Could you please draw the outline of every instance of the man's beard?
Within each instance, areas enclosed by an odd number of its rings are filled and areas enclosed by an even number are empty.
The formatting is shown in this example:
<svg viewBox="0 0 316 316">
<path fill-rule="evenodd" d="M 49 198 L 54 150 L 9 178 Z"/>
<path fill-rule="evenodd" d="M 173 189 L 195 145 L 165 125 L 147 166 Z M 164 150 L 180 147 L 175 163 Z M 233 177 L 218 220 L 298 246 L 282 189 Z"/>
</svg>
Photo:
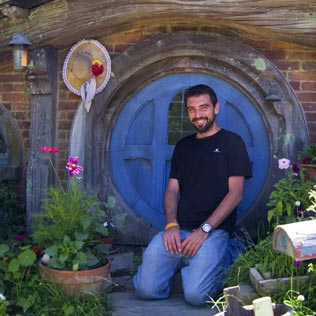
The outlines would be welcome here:
<svg viewBox="0 0 316 316">
<path fill-rule="evenodd" d="M 197 126 L 194 124 L 195 118 L 192 123 L 192 120 L 191 123 L 196 130 L 197 132 L 202 133 L 206 132 L 211 129 L 215 121 L 215 119 L 214 118 L 209 120 L 206 118 L 202 118 L 204 119 L 208 120 L 207 121 L 206 125 L 202 126 Z"/>
</svg>

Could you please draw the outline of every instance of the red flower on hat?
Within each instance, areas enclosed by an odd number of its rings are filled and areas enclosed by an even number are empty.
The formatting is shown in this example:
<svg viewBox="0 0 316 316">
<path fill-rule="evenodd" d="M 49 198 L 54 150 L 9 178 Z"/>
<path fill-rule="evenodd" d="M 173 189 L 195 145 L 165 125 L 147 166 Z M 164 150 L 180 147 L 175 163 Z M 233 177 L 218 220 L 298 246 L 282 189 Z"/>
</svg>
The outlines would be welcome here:
<svg viewBox="0 0 316 316">
<path fill-rule="evenodd" d="M 97 76 L 101 75 L 104 71 L 104 67 L 102 63 L 98 60 L 93 60 L 92 63 L 91 68 L 93 75 L 97 77 Z"/>
</svg>

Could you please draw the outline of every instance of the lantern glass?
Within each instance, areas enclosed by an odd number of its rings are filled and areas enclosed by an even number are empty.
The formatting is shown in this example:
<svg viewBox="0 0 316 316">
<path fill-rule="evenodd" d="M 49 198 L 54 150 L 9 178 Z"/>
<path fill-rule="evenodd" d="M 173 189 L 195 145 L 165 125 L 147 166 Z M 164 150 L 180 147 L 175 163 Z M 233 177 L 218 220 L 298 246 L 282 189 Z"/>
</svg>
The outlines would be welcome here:
<svg viewBox="0 0 316 316">
<path fill-rule="evenodd" d="M 28 61 L 27 58 L 27 52 L 26 48 L 22 45 L 16 45 L 13 49 L 13 66 L 15 70 L 24 70 L 27 66 Z"/>
</svg>

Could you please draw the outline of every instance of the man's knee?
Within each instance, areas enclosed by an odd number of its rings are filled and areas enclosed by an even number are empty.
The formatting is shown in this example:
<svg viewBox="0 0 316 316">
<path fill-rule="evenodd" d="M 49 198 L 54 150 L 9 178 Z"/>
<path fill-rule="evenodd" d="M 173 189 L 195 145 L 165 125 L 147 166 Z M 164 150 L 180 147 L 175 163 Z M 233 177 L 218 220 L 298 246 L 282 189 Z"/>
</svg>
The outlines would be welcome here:
<svg viewBox="0 0 316 316">
<path fill-rule="evenodd" d="M 203 288 L 199 286 L 194 287 L 192 283 L 187 286 L 188 287 L 183 286 L 185 300 L 192 305 L 199 306 L 205 305 L 206 303 L 216 299 L 221 292 L 222 290 L 222 282 L 219 280 L 214 280 L 214 282 L 212 282 L 208 288 Z"/>
<path fill-rule="evenodd" d="M 147 280 L 141 280 L 137 275 L 133 277 L 133 282 L 135 290 L 139 297 L 140 297 L 147 300 L 154 299 L 165 299 L 169 297 L 170 291 L 170 287 L 163 289 L 156 288 L 154 283 L 153 282 L 149 283 L 145 281 Z"/>
</svg>

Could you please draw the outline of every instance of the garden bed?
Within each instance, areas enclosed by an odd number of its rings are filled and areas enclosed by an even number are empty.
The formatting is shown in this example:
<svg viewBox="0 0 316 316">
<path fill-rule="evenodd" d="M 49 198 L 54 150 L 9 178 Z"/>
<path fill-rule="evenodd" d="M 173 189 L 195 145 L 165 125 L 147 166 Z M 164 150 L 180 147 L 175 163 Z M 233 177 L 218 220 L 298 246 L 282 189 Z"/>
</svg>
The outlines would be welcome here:
<svg viewBox="0 0 316 316">
<path fill-rule="evenodd" d="M 310 278 L 311 277 L 307 275 L 303 276 L 287 277 L 275 279 L 269 278 L 264 278 L 256 268 L 251 268 L 250 271 L 250 280 L 252 285 L 255 290 L 259 295 L 264 296 L 268 295 L 269 296 L 274 292 L 281 288 L 283 286 L 287 286 L 289 289 L 291 283 L 296 284 L 300 282 L 304 281 Z"/>
</svg>

